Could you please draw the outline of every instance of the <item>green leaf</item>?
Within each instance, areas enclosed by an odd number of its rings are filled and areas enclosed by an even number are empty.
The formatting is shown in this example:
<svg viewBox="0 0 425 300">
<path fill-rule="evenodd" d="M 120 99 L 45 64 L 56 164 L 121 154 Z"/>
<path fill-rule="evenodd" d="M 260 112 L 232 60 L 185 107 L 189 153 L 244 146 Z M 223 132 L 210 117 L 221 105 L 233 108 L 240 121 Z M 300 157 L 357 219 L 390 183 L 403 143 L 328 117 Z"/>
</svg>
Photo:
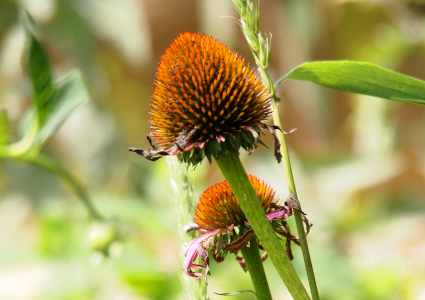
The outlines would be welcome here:
<svg viewBox="0 0 425 300">
<path fill-rule="evenodd" d="M 63 80 L 56 84 L 53 84 L 51 70 L 47 55 L 34 33 L 34 23 L 29 14 L 21 10 L 20 17 L 20 22 L 25 31 L 27 40 L 24 55 L 25 65 L 29 74 L 34 91 L 34 104 L 35 108 L 24 122 L 26 130 L 23 140 L 26 141 L 16 145 L 18 153 L 22 153 L 31 148 L 33 154 L 38 152 L 43 144 L 63 122 L 75 108 L 84 103 L 89 99 L 88 94 L 79 72 L 75 71 L 68 73 Z"/>
<path fill-rule="evenodd" d="M 26 47 L 24 53 L 24 59 L 25 65 L 29 74 L 34 91 L 35 106 L 37 111 L 39 125 L 42 125 L 46 120 L 50 114 L 52 112 L 57 101 L 54 96 L 54 87 L 52 81 L 52 76 L 48 59 L 44 50 L 34 34 L 33 29 L 34 26 L 31 17 L 24 11 L 22 11 L 20 17 L 20 21 L 25 31 L 27 40 L 26 43 Z"/>
<path fill-rule="evenodd" d="M 236 295 L 249 292 L 253 293 L 255 296 L 255 292 L 252 290 L 240 290 L 242 291 L 238 291 L 226 293 L 221 293 L 213 292 L 214 294 L 222 296 L 229 296 Z"/>
<path fill-rule="evenodd" d="M 241 140 L 240 133 L 236 133 L 234 134 L 233 134 L 236 140 L 236 150 L 238 150 L 240 148 L 241 144 Z"/>
<path fill-rule="evenodd" d="M 225 141 L 226 142 L 222 142 L 220 143 L 221 147 L 221 151 L 223 152 L 226 152 L 227 148 L 227 142 Z"/>
<path fill-rule="evenodd" d="M 221 144 L 217 141 L 218 140 L 214 138 L 214 140 L 213 138 L 210 142 L 212 148 L 214 148 L 215 152 L 216 153 L 220 152 L 221 148 Z"/>
<path fill-rule="evenodd" d="M 205 152 L 208 153 L 214 157 L 216 157 L 218 155 L 219 151 L 215 146 L 214 148 L 214 141 L 216 140 L 211 140 L 211 141 L 206 143 L 205 148 Z"/>
<path fill-rule="evenodd" d="M 254 143 L 253 142 L 253 138 L 251 133 L 248 134 L 248 132 L 243 130 L 239 133 L 240 135 L 242 140 L 250 144 Z"/>
<path fill-rule="evenodd" d="M 210 152 L 209 151 L 205 151 L 205 154 L 208 160 L 210 165 L 212 164 L 212 157 Z"/>
<path fill-rule="evenodd" d="M 270 148 L 260 139 L 258 139 L 258 142 L 262 145 L 268 149 Z"/>
<path fill-rule="evenodd" d="M 7 113 L 7 111 L 2 109 L 0 111 L 0 147 L 5 145 L 9 144 L 10 140 L 9 123 Z"/>
<path fill-rule="evenodd" d="M 237 142 L 237 140 L 235 136 L 239 134 L 237 133 L 232 134 L 234 135 L 227 135 L 226 139 L 231 147 L 228 147 L 228 149 L 234 148 L 233 149 L 237 151 L 238 151 L 240 143 L 239 145 Z"/>
<path fill-rule="evenodd" d="M 309 81 L 329 88 L 393 100 L 414 104 L 425 105 L 425 81 L 411 77 L 368 63 L 349 61 L 324 61 L 322 62 L 310 62 L 302 64 L 291 71 L 276 82 L 275 87 L 282 82 L 288 79 Z"/>
<path fill-rule="evenodd" d="M 41 127 L 38 132 L 34 141 L 34 146 L 38 148 L 51 136 L 64 121 L 75 109 L 89 100 L 89 95 L 81 76 L 80 72 L 75 70 L 68 73 L 63 79 L 58 82 L 54 91 L 54 96 L 57 102 L 51 114 Z"/>
</svg>

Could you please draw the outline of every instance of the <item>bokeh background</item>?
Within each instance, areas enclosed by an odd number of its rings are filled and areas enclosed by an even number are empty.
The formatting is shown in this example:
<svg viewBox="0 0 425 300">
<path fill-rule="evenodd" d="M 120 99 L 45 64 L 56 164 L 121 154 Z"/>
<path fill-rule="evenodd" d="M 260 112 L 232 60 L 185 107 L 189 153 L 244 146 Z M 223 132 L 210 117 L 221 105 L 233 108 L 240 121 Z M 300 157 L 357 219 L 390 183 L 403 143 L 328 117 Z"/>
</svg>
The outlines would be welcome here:
<svg viewBox="0 0 425 300">
<path fill-rule="evenodd" d="M 87 237 L 92 224 L 80 201 L 62 181 L 47 171 L 28 165 L 19 165 L 6 161 L 0 161 L 0 300 L 155 299 L 185 299 L 180 279 L 182 258 L 179 254 L 174 200 L 167 178 L 169 174 L 163 160 L 153 163 L 127 151 L 128 146 L 148 148 L 148 109 L 156 67 L 163 52 L 176 36 L 185 31 L 204 33 L 220 40 L 253 64 L 253 58 L 235 19 L 236 15 L 229 0 L 0 0 L 0 108 L 7 110 L 15 140 L 19 138 L 18 123 L 31 102 L 32 92 L 29 80 L 22 68 L 21 57 L 24 36 L 17 20 L 18 7 L 24 7 L 38 24 L 40 36 L 53 64 L 56 78 L 74 68 L 82 70 L 92 100 L 73 113 L 42 150 L 59 160 L 84 183 L 99 211 L 120 226 L 122 254 L 114 258 L 99 259 L 90 248 Z M 283 100 L 280 111 L 285 131 L 295 127 L 299 130 L 287 137 L 299 196 L 310 219 L 314 223 L 309 242 L 318 285 L 323 300 L 340 299 L 425 299 L 425 111 L 423 107 L 329 90 L 306 82 L 287 81 L 279 87 L 278 94 Z M 270 72 L 274 80 L 305 61 L 350 59 L 371 62 L 425 80 L 425 2 L 420 0 L 373 0 L 367 1 L 327 0 L 262 0 L 261 5 L 261 30 L 273 34 Z M 282 166 L 277 164 L 271 151 L 261 146 L 251 156 L 241 153 L 247 171 L 270 183 L 284 199 L 288 193 Z M 212 299 L 222 299 L 211 292 L 228 292 L 252 288 L 249 279 L 231 255 L 221 264 L 212 263 L 208 289 Z M 194 171 L 196 197 L 210 185 L 224 179 L 215 165 L 205 162 Z M 265 264 L 274 299 L 291 299 L 271 263 Z M 294 264 L 305 282 L 301 252 L 296 248 Z M 252 294 L 241 294 L 232 299 L 253 299 Z M 272 137 L 265 135 L 264 142 L 272 146 Z"/>
</svg>

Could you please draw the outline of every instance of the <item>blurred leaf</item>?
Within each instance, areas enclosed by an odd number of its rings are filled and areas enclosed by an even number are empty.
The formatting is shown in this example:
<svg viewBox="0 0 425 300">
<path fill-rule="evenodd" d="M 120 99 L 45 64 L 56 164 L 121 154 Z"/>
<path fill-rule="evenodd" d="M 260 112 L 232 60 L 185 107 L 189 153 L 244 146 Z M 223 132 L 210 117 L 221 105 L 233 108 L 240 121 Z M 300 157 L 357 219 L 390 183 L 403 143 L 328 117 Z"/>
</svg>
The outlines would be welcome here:
<svg viewBox="0 0 425 300">
<path fill-rule="evenodd" d="M 0 146 L 6 145 L 10 142 L 9 123 L 7 114 L 6 110 L 0 110 Z"/>
<path fill-rule="evenodd" d="M 47 257 L 65 257 L 71 254 L 75 254 L 76 250 L 75 244 L 73 242 L 73 238 L 72 234 L 75 229 L 66 218 L 61 217 L 47 217 L 43 216 L 40 221 L 40 232 L 39 249 L 41 254 Z"/>
<path fill-rule="evenodd" d="M 57 102 L 52 113 L 39 130 L 35 139 L 34 143 L 37 147 L 43 144 L 75 109 L 89 100 L 89 95 L 80 73 L 79 71 L 70 71 L 57 85 L 54 91 L 54 97 Z"/>
<path fill-rule="evenodd" d="M 47 55 L 34 34 L 33 28 L 34 24 L 29 14 L 22 10 L 20 17 L 21 23 L 25 30 L 27 38 L 26 48 L 24 54 L 26 66 L 28 70 L 34 90 L 35 105 L 35 109 L 24 122 L 27 135 L 29 138 L 30 142 L 22 144 L 22 147 L 27 147 L 26 144 L 30 144 L 34 152 L 39 151 L 44 142 L 48 139 L 63 122 L 78 106 L 86 102 L 89 98 L 88 93 L 79 72 L 75 71 L 69 73 L 57 84 L 53 84 L 51 71 Z M 35 126 L 36 132 L 35 137 L 27 132 Z"/>
<path fill-rule="evenodd" d="M 402 299 L 401 294 L 402 289 L 400 283 L 403 279 L 398 276 L 396 267 L 390 265 L 382 266 L 378 265 L 362 271 L 358 276 L 359 281 L 363 295 L 362 299 L 383 299 Z"/>
<path fill-rule="evenodd" d="M 14 2 L 16 1 L 0 1 L 0 10 L 1 14 L 0 21 L 0 29 L 9 28 L 15 23 L 17 14 L 17 6 Z"/>
<path fill-rule="evenodd" d="M 288 79 L 309 81 L 329 88 L 393 100 L 414 104 L 425 105 L 425 82 L 421 80 L 411 77 L 368 63 L 349 61 L 325 61 L 323 62 L 311 62 L 305 63 L 297 67 L 276 82 L 275 86 Z"/>
<path fill-rule="evenodd" d="M 46 120 L 55 106 L 57 100 L 54 96 L 54 87 L 52 82 L 52 78 L 49 62 L 46 54 L 33 32 L 33 22 L 29 14 L 22 10 L 20 17 L 21 24 L 24 27 L 27 39 L 26 44 L 26 48 L 24 54 L 24 59 L 26 67 L 30 76 L 34 91 L 35 97 L 35 104 L 37 111 L 38 121 L 41 126 Z"/>
</svg>

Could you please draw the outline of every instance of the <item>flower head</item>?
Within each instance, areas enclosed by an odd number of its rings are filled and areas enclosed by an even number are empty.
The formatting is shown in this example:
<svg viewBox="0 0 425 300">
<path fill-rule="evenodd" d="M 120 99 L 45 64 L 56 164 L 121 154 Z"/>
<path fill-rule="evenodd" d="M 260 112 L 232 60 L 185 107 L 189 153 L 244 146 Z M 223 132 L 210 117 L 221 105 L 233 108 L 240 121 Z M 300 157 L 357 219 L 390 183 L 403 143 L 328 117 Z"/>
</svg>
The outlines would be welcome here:
<svg viewBox="0 0 425 300">
<path fill-rule="evenodd" d="M 261 80 L 254 71 L 249 69 L 239 55 L 210 37 L 194 33 L 186 32 L 177 37 L 167 49 L 161 59 L 156 75 L 151 103 L 150 116 L 151 130 L 150 137 L 156 141 L 155 147 L 148 136 L 152 149 L 146 151 L 135 148 L 129 149 L 152 161 L 166 155 L 178 155 L 180 160 L 195 165 L 202 161 L 205 156 L 211 161 L 211 157 L 218 157 L 222 151 L 230 151 L 237 155 L 240 147 L 252 152 L 258 144 L 259 136 L 262 132 L 260 127 L 274 128 L 261 123 L 270 115 L 271 97 Z"/>
<path fill-rule="evenodd" d="M 206 268 L 205 276 L 208 274 L 208 250 L 217 262 L 222 261 L 228 252 L 237 253 L 242 247 L 246 245 L 255 234 L 245 216 L 227 181 L 223 181 L 207 189 L 200 197 L 195 213 L 195 221 L 198 231 L 203 233 L 203 235 L 189 243 L 186 249 L 184 267 L 186 272 L 189 276 L 198 278 L 202 277 L 202 273 L 192 271 L 192 267 L 194 269 Z M 280 207 L 280 200 L 275 195 L 275 191 L 268 185 L 254 176 L 250 175 L 248 177 L 268 218 L 276 232 L 288 238 L 289 243 L 292 237 L 288 231 L 289 229 L 284 219 L 292 215 L 292 208 L 286 205 Z M 202 265 L 192 263 L 198 255 L 201 257 Z"/>
</svg>

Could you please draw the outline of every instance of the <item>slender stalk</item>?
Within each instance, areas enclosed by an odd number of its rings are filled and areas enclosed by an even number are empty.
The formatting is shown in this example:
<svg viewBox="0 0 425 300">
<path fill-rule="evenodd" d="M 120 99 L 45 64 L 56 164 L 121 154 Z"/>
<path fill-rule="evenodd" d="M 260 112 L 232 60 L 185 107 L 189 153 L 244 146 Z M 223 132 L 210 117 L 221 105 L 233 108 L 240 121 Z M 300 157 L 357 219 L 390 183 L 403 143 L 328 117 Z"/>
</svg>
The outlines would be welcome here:
<svg viewBox="0 0 425 300">
<path fill-rule="evenodd" d="M 47 156 L 42 154 L 38 154 L 37 156 L 29 156 L 9 157 L 17 161 L 30 163 L 48 170 L 60 177 L 66 182 L 67 182 L 74 191 L 79 197 L 93 219 L 98 221 L 102 221 L 104 219 L 101 215 L 96 209 L 83 185 L 70 173 L 58 162 L 51 158 Z"/>
<path fill-rule="evenodd" d="M 229 184 L 239 203 L 261 244 L 267 252 L 275 267 L 294 299 L 310 299 L 303 285 L 291 263 L 283 247 L 270 224 L 253 188 L 250 183 L 246 173 L 239 158 L 227 152 L 215 161 L 218 165 Z"/>
<path fill-rule="evenodd" d="M 249 243 L 249 248 L 247 245 L 243 247 L 241 251 L 248 269 L 251 279 L 253 283 L 257 299 L 260 300 L 271 300 L 272 298 L 271 294 L 267 280 L 260 254 L 258 244 L 255 238 L 252 238 Z"/>
<path fill-rule="evenodd" d="M 39 127 L 38 122 L 35 118 L 31 118 L 28 125 L 28 129 L 26 130 L 24 135 L 19 141 L 9 145 L 0 145 L 0 157 L 16 157 L 23 156 L 30 149 L 37 134 Z"/>
<path fill-rule="evenodd" d="M 172 204 L 175 209 L 176 215 L 176 224 L 179 240 L 178 244 L 179 246 L 179 257 L 184 257 L 185 247 L 191 240 L 200 236 L 198 232 L 194 230 L 189 233 L 184 230 L 185 226 L 193 222 L 193 217 L 197 201 L 193 196 L 194 182 L 193 177 L 190 176 L 190 173 L 187 165 L 178 161 L 176 156 L 164 158 L 168 171 L 167 175 L 170 185 Z M 183 285 L 183 289 L 187 300 L 207 300 L 207 286 L 205 280 L 196 280 L 186 275 L 181 265 L 182 270 L 180 274 L 181 281 Z"/>
<path fill-rule="evenodd" d="M 298 210 L 294 210 L 294 214 L 298 233 L 300 241 L 300 245 L 302 250 L 306 271 L 313 300 L 318 300 L 320 299 L 316 282 L 313 268 L 306 237 L 303 222 L 301 218 L 301 214 Z M 278 139 L 280 140 L 281 144 L 280 150 L 282 155 L 282 161 L 285 171 L 288 186 L 290 194 L 294 194 L 297 199 L 298 199 L 296 188 L 289 156 L 288 149 L 286 143 L 285 136 L 282 132 L 278 131 Z M 273 108 L 273 117 L 275 125 L 282 127 L 281 121 L 278 112 L 276 103 L 274 103 Z"/>
</svg>

